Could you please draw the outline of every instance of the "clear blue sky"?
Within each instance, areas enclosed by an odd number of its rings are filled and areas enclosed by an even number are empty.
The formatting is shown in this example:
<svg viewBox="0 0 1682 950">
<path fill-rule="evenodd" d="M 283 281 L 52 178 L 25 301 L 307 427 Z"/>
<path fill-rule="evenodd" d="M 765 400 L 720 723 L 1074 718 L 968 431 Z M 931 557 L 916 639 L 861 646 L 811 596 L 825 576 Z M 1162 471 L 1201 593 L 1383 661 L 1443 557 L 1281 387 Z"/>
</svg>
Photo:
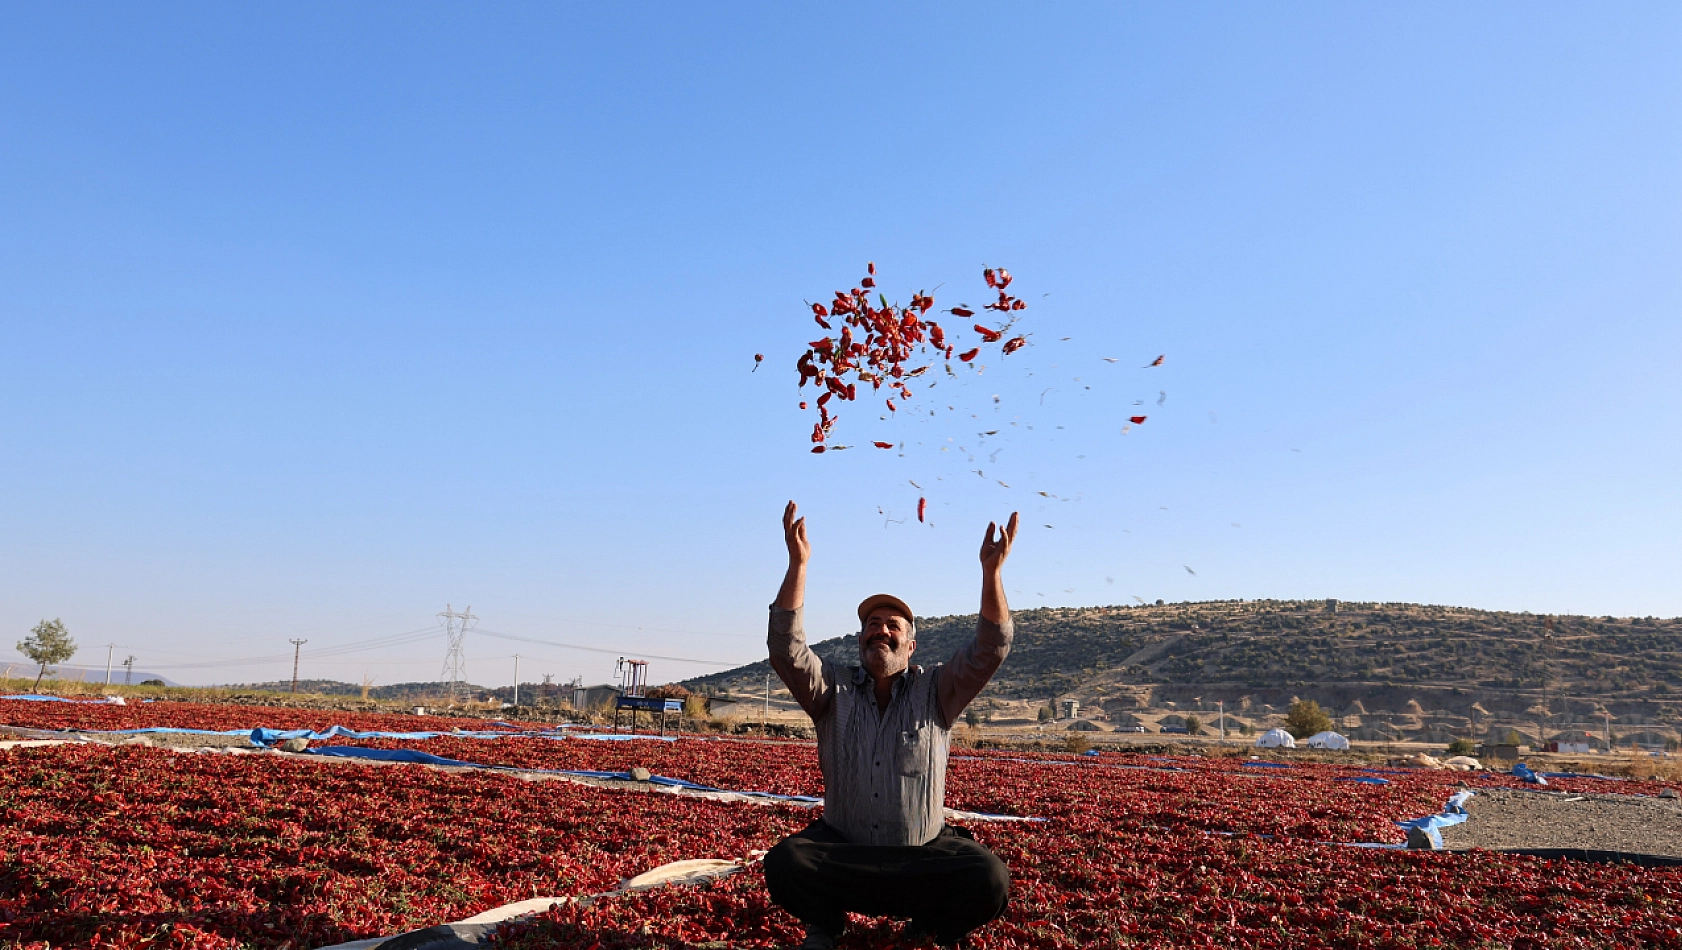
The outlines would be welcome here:
<svg viewBox="0 0 1682 950">
<path fill-rule="evenodd" d="M 1028 522 L 1008 569 L 1015 607 L 1241 598 L 1333 597 L 1614 615 L 1682 615 L 1682 8 L 1673 4 L 1053 5 L 550 5 L 10 5 L 0 6 L 0 639 L 0 661 L 39 618 L 62 617 L 96 666 L 106 643 L 185 683 L 288 676 L 291 637 L 308 637 L 303 674 L 394 682 L 438 677 L 443 637 L 333 657 L 312 652 L 430 628 L 446 603 L 471 604 L 483 630 L 625 651 L 740 662 L 762 656 L 764 612 L 781 574 L 780 504 L 802 501 L 817 550 L 808 622 L 818 637 L 848 632 L 857 598 L 893 589 L 927 615 L 975 610 L 980 530 L 1019 506 Z M 973 300 L 983 262 L 1013 269 L 1036 345 L 962 389 L 965 407 L 1037 426 L 997 438 L 983 478 L 934 446 L 975 436 L 960 411 L 912 426 L 855 406 L 843 414 L 842 441 L 923 440 L 922 452 L 809 455 L 791 365 L 816 330 L 801 304 L 854 282 L 870 259 L 897 296 L 945 282 L 940 304 Z M 614 657 L 470 635 L 468 677 L 486 685 L 541 673 L 606 680 Z M 931 527 L 903 521 L 930 477 Z M 656 681 L 709 669 L 656 661 Z"/>
</svg>

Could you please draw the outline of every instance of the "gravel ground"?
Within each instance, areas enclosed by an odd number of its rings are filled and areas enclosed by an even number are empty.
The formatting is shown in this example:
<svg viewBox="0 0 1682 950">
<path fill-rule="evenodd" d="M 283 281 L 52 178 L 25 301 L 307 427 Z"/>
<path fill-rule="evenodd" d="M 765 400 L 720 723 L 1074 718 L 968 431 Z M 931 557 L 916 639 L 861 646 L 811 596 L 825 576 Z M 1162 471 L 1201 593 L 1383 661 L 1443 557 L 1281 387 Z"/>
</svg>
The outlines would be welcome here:
<svg viewBox="0 0 1682 950">
<path fill-rule="evenodd" d="M 1467 805 L 1468 821 L 1441 831 L 1447 849 L 1517 849 L 1556 848 L 1622 852 L 1682 858 L 1682 801 L 1639 796 L 1569 794 L 1501 789 L 1479 790 Z"/>
</svg>

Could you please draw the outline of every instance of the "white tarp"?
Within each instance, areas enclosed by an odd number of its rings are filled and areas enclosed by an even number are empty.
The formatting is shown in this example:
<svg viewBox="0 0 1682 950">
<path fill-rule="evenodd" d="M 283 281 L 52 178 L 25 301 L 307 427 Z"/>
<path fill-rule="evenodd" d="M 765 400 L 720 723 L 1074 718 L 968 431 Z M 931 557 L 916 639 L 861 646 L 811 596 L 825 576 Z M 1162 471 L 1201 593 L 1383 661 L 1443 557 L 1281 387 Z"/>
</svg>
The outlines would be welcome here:
<svg viewBox="0 0 1682 950">
<path fill-rule="evenodd" d="M 1269 730 L 1257 739 L 1256 748 L 1295 748 L 1296 744 L 1294 739 L 1285 729 L 1275 728 Z"/>
<path fill-rule="evenodd" d="M 1305 740 L 1307 747 L 1315 749 L 1340 750 L 1349 750 L 1349 740 L 1342 735 L 1332 731 L 1326 731 L 1314 735 Z"/>
</svg>

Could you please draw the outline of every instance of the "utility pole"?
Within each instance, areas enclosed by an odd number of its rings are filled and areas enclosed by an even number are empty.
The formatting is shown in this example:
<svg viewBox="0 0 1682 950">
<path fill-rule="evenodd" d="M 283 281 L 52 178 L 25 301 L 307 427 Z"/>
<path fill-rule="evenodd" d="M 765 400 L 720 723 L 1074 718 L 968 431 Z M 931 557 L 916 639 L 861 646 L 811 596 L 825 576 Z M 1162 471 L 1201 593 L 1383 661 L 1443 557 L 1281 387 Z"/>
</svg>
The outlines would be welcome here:
<svg viewBox="0 0 1682 950">
<path fill-rule="evenodd" d="M 520 655 L 515 653 L 514 658 L 514 678 L 513 701 L 513 706 L 517 708 L 519 705 L 519 663 Z"/>
<path fill-rule="evenodd" d="M 465 661 L 463 649 L 465 634 L 478 618 L 471 614 L 470 605 L 462 612 L 454 612 L 452 605 L 446 604 L 446 611 L 437 615 L 445 622 L 448 646 L 441 678 L 449 690 L 452 701 L 460 700 L 465 688 Z"/>
<path fill-rule="evenodd" d="M 132 680 L 132 676 L 133 666 L 137 658 L 130 654 L 123 662 L 126 669 L 125 676 L 125 686 L 130 685 Z"/>
<path fill-rule="evenodd" d="M 1551 708 L 1548 704 L 1548 682 L 1551 669 L 1551 652 L 1554 624 L 1554 620 L 1551 616 L 1544 619 L 1544 630 L 1542 638 L 1543 651 L 1542 692 L 1542 707 L 1545 718 L 1544 724 L 1539 730 L 1538 745 L 1544 750 L 1547 746 L 1547 731 L 1552 725 L 1553 717 Z"/>
<path fill-rule="evenodd" d="M 1226 739 L 1225 728 L 1224 705 L 1224 701 L 1217 701 L 1217 706 L 1220 718 L 1219 732 L 1220 734 L 1220 742 L 1224 745 Z"/>
<path fill-rule="evenodd" d="M 114 644 L 108 644 L 108 649 L 107 666 L 105 680 L 105 685 L 109 686 L 111 682 L 113 653 L 114 649 Z"/>
<path fill-rule="evenodd" d="M 299 658 L 302 644 L 308 643 L 306 639 L 290 639 L 290 641 L 295 647 L 294 669 L 291 684 L 291 693 L 296 693 L 299 665 Z"/>
<path fill-rule="evenodd" d="M 762 738 L 768 737 L 767 726 L 769 687 L 770 674 L 768 672 L 765 677 L 764 694 L 762 705 Z"/>
</svg>

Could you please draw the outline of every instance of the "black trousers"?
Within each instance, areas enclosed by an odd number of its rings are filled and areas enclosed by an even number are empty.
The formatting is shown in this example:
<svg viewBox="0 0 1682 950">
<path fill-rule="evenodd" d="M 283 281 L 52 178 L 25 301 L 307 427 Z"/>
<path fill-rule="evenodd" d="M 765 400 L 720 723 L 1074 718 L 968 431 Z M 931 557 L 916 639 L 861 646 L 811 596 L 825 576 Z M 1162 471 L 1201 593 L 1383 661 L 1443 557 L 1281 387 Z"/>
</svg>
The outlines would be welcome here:
<svg viewBox="0 0 1682 950">
<path fill-rule="evenodd" d="M 945 826 L 935 839 L 921 846 L 874 846 L 849 843 L 821 819 L 782 841 L 764 856 L 764 869 L 771 898 L 804 923 L 838 937 L 843 932 L 846 911 L 872 916 L 907 917 L 941 942 L 953 941 L 1004 913 L 1007 902 L 1010 874 L 1003 862 L 964 829 Z"/>
</svg>

